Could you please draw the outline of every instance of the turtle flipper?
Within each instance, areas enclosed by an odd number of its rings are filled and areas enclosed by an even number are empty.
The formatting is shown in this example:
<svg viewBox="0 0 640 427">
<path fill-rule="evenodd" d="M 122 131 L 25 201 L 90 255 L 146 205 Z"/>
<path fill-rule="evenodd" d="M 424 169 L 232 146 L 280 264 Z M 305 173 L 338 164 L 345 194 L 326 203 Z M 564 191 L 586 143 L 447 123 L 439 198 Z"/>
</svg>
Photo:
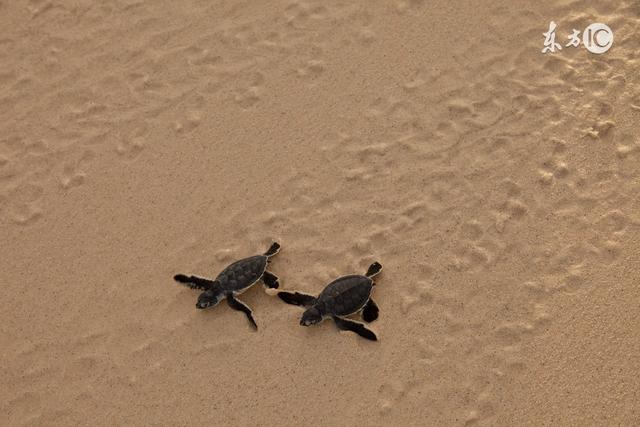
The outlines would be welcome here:
<svg viewBox="0 0 640 427">
<path fill-rule="evenodd" d="M 333 315 L 333 319 L 340 330 L 346 330 L 351 331 L 355 333 L 368 340 L 377 341 L 377 337 L 375 333 L 367 328 L 361 323 L 346 319 L 341 318 Z"/>
<path fill-rule="evenodd" d="M 373 262 L 369 267 L 365 275 L 366 276 L 370 278 L 378 274 L 382 271 L 382 265 L 378 262 Z"/>
<path fill-rule="evenodd" d="M 309 295 L 297 292 L 291 292 L 281 291 L 277 294 L 280 299 L 289 304 L 308 307 L 314 305 L 316 302 L 316 297 Z"/>
<path fill-rule="evenodd" d="M 279 252 L 281 247 L 279 243 L 275 242 L 274 242 L 267 251 L 263 255 L 269 258 L 273 256 Z"/>
<path fill-rule="evenodd" d="M 268 288 L 273 289 L 277 289 L 279 286 L 279 280 L 277 276 L 272 273 L 266 270 L 263 274 L 262 278 L 264 285 Z"/>
<path fill-rule="evenodd" d="M 365 322 L 370 322 L 375 321 L 378 317 L 379 313 L 379 309 L 376 303 L 371 299 L 370 299 L 364 307 L 362 313 L 362 317 Z"/>
<path fill-rule="evenodd" d="M 258 329 L 257 325 L 252 315 L 252 310 L 242 302 L 234 297 L 232 294 L 227 294 L 227 300 L 228 304 L 232 309 L 244 312 L 254 329 Z"/>
<path fill-rule="evenodd" d="M 211 289 L 215 282 L 211 280 L 206 279 L 195 276 L 187 276 L 183 274 L 174 274 L 174 280 L 192 289 L 196 289 L 207 290 Z"/>
</svg>

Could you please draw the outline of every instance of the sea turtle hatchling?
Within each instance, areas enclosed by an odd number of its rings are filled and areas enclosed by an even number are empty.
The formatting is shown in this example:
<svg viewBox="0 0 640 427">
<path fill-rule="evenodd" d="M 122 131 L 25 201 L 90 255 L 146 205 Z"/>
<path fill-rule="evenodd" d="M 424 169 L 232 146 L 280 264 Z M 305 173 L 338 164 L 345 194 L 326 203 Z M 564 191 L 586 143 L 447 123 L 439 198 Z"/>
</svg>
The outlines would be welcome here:
<svg viewBox="0 0 640 427">
<path fill-rule="evenodd" d="M 257 330 L 257 325 L 252 315 L 252 310 L 235 296 L 244 292 L 261 279 L 266 288 L 278 289 L 279 285 L 278 277 L 266 269 L 271 258 L 279 252 L 281 246 L 277 243 L 273 243 L 269 249 L 262 255 L 257 255 L 242 259 L 231 264 L 221 271 L 214 281 L 196 276 L 189 276 L 182 274 L 175 274 L 174 280 L 193 289 L 199 289 L 204 291 L 199 296 L 195 308 L 202 309 L 213 307 L 226 298 L 228 304 L 232 309 L 244 312 L 253 327 Z"/>
<path fill-rule="evenodd" d="M 347 319 L 345 317 L 360 311 L 365 322 L 372 322 L 378 318 L 379 308 L 371 298 L 371 292 L 375 284 L 372 278 L 382 270 L 382 265 L 375 261 L 368 269 L 365 275 L 352 275 L 341 277 L 328 284 L 318 297 L 297 292 L 278 291 L 278 295 L 285 303 L 307 307 L 299 322 L 303 327 L 319 323 L 326 318 L 332 318 L 339 329 L 352 331 L 367 339 L 376 341 L 377 337 L 374 332 L 366 328 L 362 323 Z"/>
</svg>

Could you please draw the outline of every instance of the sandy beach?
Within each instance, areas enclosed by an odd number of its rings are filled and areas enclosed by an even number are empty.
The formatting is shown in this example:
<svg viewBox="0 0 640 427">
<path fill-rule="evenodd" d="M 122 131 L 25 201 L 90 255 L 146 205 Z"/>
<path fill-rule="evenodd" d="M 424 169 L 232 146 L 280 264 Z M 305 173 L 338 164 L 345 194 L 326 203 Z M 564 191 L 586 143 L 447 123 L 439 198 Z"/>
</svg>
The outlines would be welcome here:
<svg viewBox="0 0 640 427">
<path fill-rule="evenodd" d="M 0 426 L 132 425 L 329 426 L 569 426 L 640 425 L 640 4 L 636 0 L 448 1 L 179 1 L 0 1 L 0 210 L 2 310 L 0 314 Z M 285 304 L 258 284 L 242 295 L 259 325 L 255 332 L 242 314 L 223 304 L 205 311 L 194 308 L 199 291 L 177 285 L 172 276 L 181 272 L 213 278 L 230 262 L 265 251 L 274 240 L 283 246 L 268 269 L 279 276 L 281 288 L 317 295 L 329 281 L 347 274 L 363 274 L 374 260 L 385 266 L 373 291 L 381 317 L 368 325 L 379 337 L 377 343 L 337 329 L 331 320 L 307 328 L 299 325 L 302 309 Z M 605 23 L 615 34 L 610 50 L 600 54 L 566 44 L 573 28 L 582 31 L 593 23 Z M 562 50 L 541 52 L 552 20 Z"/>
</svg>

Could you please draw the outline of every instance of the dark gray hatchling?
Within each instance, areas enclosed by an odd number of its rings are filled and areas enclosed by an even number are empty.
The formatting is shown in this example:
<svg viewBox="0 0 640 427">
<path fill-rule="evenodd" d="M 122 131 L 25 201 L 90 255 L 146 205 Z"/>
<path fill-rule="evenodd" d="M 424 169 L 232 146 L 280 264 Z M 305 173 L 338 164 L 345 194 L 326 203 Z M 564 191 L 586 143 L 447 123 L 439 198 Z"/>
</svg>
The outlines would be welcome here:
<svg viewBox="0 0 640 427">
<path fill-rule="evenodd" d="M 189 276 L 182 274 L 175 274 L 174 280 L 193 289 L 199 289 L 205 291 L 199 295 L 195 308 L 202 309 L 213 307 L 226 298 L 228 304 L 232 309 L 244 312 L 253 327 L 257 330 L 257 325 L 252 315 L 252 310 L 236 297 L 262 279 L 265 287 L 275 289 L 279 287 L 278 277 L 266 270 L 271 257 L 279 252 L 281 246 L 277 243 L 273 243 L 269 249 L 262 255 L 258 255 L 242 259 L 229 265 L 217 276 L 215 280 L 211 280 L 195 276 Z"/>
<path fill-rule="evenodd" d="M 297 292 L 278 291 L 278 295 L 285 303 L 306 307 L 300 322 L 303 327 L 319 323 L 326 318 L 332 318 L 339 329 L 352 331 L 367 339 L 376 341 L 377 337 L 374 332 L 366 328 L 362 323 L 344 318 L 360 311 L 365 322 L 372 322 L 378 318 L 379 308 L 371 298 L 372 289 L 375 284 L 372 278 L 382 270 L 382 265 L 375 261 L 368 269 L 365 275 L 352 275 L 341 277 L 328 284 L 318 297 Z"/>
</svg>

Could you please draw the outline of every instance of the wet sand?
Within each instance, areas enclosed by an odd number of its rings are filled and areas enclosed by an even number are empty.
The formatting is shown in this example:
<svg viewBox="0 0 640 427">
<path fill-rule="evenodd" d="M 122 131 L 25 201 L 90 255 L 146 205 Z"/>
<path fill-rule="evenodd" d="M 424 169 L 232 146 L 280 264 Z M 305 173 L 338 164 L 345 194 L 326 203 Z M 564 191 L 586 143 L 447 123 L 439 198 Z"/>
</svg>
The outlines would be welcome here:
<svg viewBox="0 0 640 427">
<path fill-rule="evenodd" d="M 640 250 L 640 8 L 636 1 L 524 1 L 238 2 L 120 0 L 107 2 L 0 1 L 0 214 L 2 279 L 0 425 L 634 425 L 640 424 L 640 340 L 638 336 Z M 283 244 L 271 267 L 285 288 L 316 294 L 334 277 L 363 272 L 374 259 L 385 265 L 373 294 L 382 312 L 371 327 L 381 339 L 370 343 L 327 322 L 306 329 L 297 325 L 301 312 L 255 286 L 241 297 L 252 309 L 260 330 L 253 332 L 244 316 L 223 304 L 205 312 L 194 308 L 198 292 L 176 285 L 171 276 L 179 272 L 211 277 L 234 260 L 265 251 L 273 239 Z M 570 29 L 604 21 L 616 34 L 609 52 L 597 56 L 580 47 L 542 55 L 543 35 L 552 19 L 563 44 Z"/>
</svg>

